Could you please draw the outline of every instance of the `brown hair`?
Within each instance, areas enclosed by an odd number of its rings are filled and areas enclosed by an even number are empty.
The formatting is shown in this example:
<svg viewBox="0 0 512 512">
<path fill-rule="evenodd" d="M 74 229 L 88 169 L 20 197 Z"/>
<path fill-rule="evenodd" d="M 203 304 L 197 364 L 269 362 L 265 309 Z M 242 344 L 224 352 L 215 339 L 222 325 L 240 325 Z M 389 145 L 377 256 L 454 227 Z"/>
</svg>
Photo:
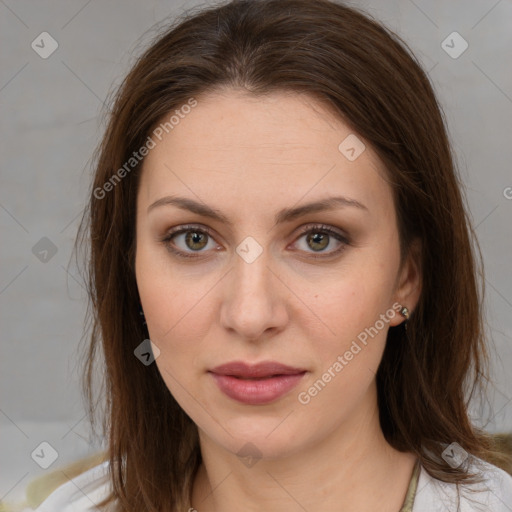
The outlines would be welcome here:
<svg viewBox="0 0 512 512">
<path fill-rule="evenodd" d="M 388 442 L 398 450 L 414 452 L 431 475 L 446 482 L 464 482 L 471 476 L 460 467 L 453 469 L 440 457 L 444 447 L 455 441 L 472 455 L 487 459 L 491 453 L 490 437 L 470 424 L 467 401 L 487 378 L 487 356 L 482 316 L 483 285 L 472 240 L 478 246 L 467 214 L 442 114 L 429 79 L 406 44 L 396 35 L 360 11 L 325 0 L 240 0 L 208 8 L 178 20 L 140 57 L 119 88 L 99 150 L 89 202 L 77 236 L 88 245 L 88 271 L 90 338 L 83 381 L 91 423 L 100 399 L 107 396 L 102 428 L 107 439 L 113 494 L 121 511 L 187 510 L 194 476 L 201 460 L 196 427 L 169 392 L 155 364 L 145 367 L 134 355 L 134 349 L 148 336 L 139 318 L 139 301 L 134 269 L 136 201 L 141 162 L 121 175 L 118 171 L 141 148 L 156 125 L 173 110 L 215 89 L 243 88 L 254 96 L 280 91 L 306 93 L 323 102 L 371 146 L 387 168 L 398 217 L 402 262 L 416 236 L 422 241 L 420 264 L 424 276 L 421 297 L 405 331 L 402 326 L 391 327 L 377 378 L 379 411 L 382 430 Z M 104 356 L 104 390 L 95 398 L 93 390 L 95 358 Z"/>
</svg>

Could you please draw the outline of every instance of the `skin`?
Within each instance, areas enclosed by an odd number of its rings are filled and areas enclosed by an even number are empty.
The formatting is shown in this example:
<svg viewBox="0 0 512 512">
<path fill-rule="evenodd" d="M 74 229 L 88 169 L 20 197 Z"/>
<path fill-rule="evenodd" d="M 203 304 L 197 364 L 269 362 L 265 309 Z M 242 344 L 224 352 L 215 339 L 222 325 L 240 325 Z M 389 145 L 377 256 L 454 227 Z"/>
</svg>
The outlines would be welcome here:
<svg viewBox="0 0 512 512">
<path fill-rule="evenodd" d="M 306 404 L 300 403 L 297 395 L 309 389 L 365 329 L 371 326 L 396 303 L 414 310 L 422 287 L 416 246 L 401 268 L 396 213 L 384 168 L 369 145 L 355 161 L 349 161 L 337 147 L 353 131 L 312 96 L 281 92 L 258 98 L 244 91 L 227 89 L 198 97 L 198 104 L 150 152 L 145 160 L 137 197 L 136 278 L 151 340 L 161 351 L 155 362 L 170 392 L 198 427 L 203 461 L 193 485 L 192 506 L 200 512 L 221 511 L 271 511 L 336 510 L 397 512 L 402 505 L 415 460 L 414 454 L 398 452 L 385 441 L 379 424 L 375 376 L 384 348 L 388 329 L 405 321 L 398 313 Z M 235 359 L 254 363 L 269 359 L 308 370 L 298 386 L 272 404 L 250 405 L 235 402 L 220 391 L 208 370 Z M 308 214 L 278 225 L 273 218 L 278 211 L 336 195 L 358 200 L 366 209 L 347 206 Z M 216 209 L 231 221 L 233 226 L 168 204 L 148 210 L 149 205 L 170 194 L 186 197 Z M 185 234 L 178 234 L 169 244 L 199 258 L 180 258 L 169 251 L 162 240 L 171 228 L 187 224 L 211 228 L 213 236 L 186 243 Z M 301 226 L 326 224 L 348 238 L 347 245 L 331 236 L 316 244 L 298 230 Z M 235 250 L 250 235 L 264 251 L 249 264 Z M 261 458 L 249 467 L 236 453 L 250 441 Z"/>
</svg>

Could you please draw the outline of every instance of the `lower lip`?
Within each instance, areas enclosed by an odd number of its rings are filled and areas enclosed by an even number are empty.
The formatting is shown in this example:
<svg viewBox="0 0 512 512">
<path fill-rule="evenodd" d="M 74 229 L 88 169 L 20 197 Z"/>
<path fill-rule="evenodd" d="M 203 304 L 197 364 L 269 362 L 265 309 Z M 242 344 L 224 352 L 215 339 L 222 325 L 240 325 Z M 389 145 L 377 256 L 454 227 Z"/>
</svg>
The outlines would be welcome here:
<svg viewBox="0 0 512 512">
<path fill-rule="evenodd" d="M 229 397 L 239 402 L 252 405 L 265 404 L 276 400 L 287 393 L 297 385 L 306 372 L 288 375 L 280 375 L 264 379 L 252 380 L 211 373 L 221 391 Z"/>
</svg>

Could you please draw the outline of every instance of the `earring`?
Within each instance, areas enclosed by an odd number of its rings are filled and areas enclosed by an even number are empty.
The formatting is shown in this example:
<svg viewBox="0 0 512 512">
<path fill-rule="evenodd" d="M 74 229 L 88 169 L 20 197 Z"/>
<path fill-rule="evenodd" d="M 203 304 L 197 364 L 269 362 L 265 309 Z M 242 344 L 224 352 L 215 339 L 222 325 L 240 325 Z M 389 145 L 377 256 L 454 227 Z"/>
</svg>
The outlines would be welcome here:
<svg viewBox="0 0 512 512">
<path fill-rule="evenodd" d="M 407 331 L 407 325 L 410 315 L 409 311 L 407 307 L 403 306 L 400 311 L 400 314 L 406 319 L 404 323 L 404 326 Z"/>
<path fill-rule="evenodd" d="M 139 314 L 142 318 L 143 327 L 147 325 L 144 313 L 142 307 L 142 305 L 139 301 Z"/>
</svg>

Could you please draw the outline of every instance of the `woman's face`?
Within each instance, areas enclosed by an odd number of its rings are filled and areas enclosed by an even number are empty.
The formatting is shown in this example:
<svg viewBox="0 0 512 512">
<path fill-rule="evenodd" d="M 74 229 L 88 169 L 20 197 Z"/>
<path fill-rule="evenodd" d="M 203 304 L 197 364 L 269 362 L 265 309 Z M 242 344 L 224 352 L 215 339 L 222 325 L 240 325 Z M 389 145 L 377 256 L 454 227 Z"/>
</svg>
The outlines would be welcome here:
<svg viewBox="0 0 512 512">
<path fill-rule="evenodd" d="M 404 321 L 398 312 L 398 303 L 414 310 L 419 294 L 419 277 L 412 259 L 399 269 L 399 239 L 391 188 L 384 179 L 384 169 L 370 147 L 311 97 L 277 92 L 260 98 L 235 91 L 198 96 L 195 108 L 183 109 L 178 123 L 166 130 L 145 158 L 137 200 L 136 278 L 151 340 L 160 352 L 155 362 L 170 392 L 207 438 L 236 454 L 243 448 L 264 457 L 277 457 L 305 449 L 342 430 L 356 430 L 376 415 L 375 375 L 383 352 L 388 328 Z M 252 365 L 263 362 L 278 363 L 292 368 L 263 367 L 260 373 L 251 373 Z M 246 363 L 222 370 L 215 368 L 230 362 Z"/>
</svg>

